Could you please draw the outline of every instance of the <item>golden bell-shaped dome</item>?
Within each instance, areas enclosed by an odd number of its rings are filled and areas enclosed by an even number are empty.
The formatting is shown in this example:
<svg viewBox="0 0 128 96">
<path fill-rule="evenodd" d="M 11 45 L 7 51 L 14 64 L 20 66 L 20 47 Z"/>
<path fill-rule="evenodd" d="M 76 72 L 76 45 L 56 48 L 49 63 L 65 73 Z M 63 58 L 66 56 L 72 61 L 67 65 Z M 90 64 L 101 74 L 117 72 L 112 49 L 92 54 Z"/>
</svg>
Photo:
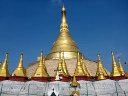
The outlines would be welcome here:
<svg viewBox="0 0 128 96">
<path fill-rule="evenodd" d="M 66 10 L 63 4 L 63 7 L 61 11 L 62 15 L 61 23 L 60 27 L 60 31 L 59 35 L 57 39 L 53 44 L 53 46 L 50 53 L 46 56 L 46 59 L 58 59 L 59 57 L 59 53 L 62 49 L 63 50 L 65 55 L 65 59 L 77 58 L 77 53 L 79 49 L 78 48 L 75 42 L 71 37 L 69 33 L 67 21 L 66 16 Z M 80 57 L 82 56 L 80 52 Z"/>
</svg>

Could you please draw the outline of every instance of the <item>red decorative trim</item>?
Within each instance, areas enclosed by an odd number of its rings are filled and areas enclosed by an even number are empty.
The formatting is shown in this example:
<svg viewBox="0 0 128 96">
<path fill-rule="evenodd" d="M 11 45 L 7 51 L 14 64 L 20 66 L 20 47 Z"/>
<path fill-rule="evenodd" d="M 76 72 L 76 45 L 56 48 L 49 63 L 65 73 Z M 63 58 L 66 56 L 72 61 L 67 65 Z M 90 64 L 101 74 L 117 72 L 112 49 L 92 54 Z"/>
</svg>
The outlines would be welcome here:
<svg viewBox="0 0 128 96">
<path fill-rule="evenodd" d="M 106 79 L 110 79 L 110 77 L 109 76 L 105 76 Z"/>
<path fill-rule="evenodd" d="M 83 80 L 87 81 L 88 80 L 86 76 L 75 76 L 77 81 Z"/>
<path fill-rule="evenodd" d="M 10 76 L 9 80 L 16 81 L 28 81 L 28 78 L 27 77 L 17 76 Z"/>
<path fill-rule="evenodd" d="M 46 82 L 49 81 L 49 78 L 45 77 L 32 77 L 31 80 L 38 81 L 42 81 Z"/>
<path fill-rule="evenodd" d="M 119 76 L 115 77 L 110 77 L 110 79 L 115 80 L 119 80 L 126 79 L 126 77 L 124 76 Z"/>
<path fill-rule="evenodd" d="M 8 77 L 1 77 L 0 75 L 0 81 L 8 80 L 10 78 Z"/>
<path fill-rule="evenodd" d="M 92 77 L 86 77 L 85 80 L 90 81 L 88 80 L 92 80 Z"/>
</svg>

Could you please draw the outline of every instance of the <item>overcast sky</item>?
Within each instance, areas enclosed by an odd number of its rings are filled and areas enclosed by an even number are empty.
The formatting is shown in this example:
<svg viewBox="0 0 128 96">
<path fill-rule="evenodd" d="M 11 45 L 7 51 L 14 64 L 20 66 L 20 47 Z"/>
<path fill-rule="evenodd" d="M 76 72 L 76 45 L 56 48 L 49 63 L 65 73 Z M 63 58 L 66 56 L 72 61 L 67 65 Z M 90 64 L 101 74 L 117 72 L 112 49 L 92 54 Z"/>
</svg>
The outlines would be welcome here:
<svg viewBox="0 0 128 96">
<path fill-rule="evenodd" d="M 76 43 L 79 48 L 79 50 L 83 53 L 86 58 L 93 60 L 97 60 L 98 56 L 97 55 L 99 51 L 103 65 L 104 64 L 105 69 L 107 67 L 111 71 L 112 60 L 111 53 L 111 48 L 114 52 L 116 60 L 118 64 L 117 56 L 120 56 L 121 61 L 123 66 L 128 69 L 128 0 L 62 0 L 6 0 L 0 0 L 0 61 L 3 63 L 7 49 L 9 54 L 8 59 L 8 66 L 11 73 L 17 66 L 19 62 L 20 57 L 22 50 L 24 53 L 24 65 L 26 68 L 29 63 L 37 60 L 37 56 L 40 56 L 41 49 L 43 49 L 45 57 L 50 51 L 53 43 L 57 38 L 59 34 L 61 18 L 61 9 L 64 1 L 67 12 L 67 19 L 70 33 L 73 39 Z M 127 63 L 126 65 L 124 64 L 125 60 Z"/>
</svg>

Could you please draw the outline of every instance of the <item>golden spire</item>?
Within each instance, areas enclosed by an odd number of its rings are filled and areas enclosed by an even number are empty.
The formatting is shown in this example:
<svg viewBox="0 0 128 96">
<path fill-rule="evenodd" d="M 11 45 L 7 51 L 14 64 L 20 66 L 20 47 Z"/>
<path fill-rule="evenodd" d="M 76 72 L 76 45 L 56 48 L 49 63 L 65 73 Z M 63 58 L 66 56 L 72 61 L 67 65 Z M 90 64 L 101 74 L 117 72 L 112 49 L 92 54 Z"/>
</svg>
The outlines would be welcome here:
<svg viewBox="0 0 128 96">
<path fill-rule="evenodd" d="M 86 65 L 85 67 L 84 57 L 82 53 L 82 67 L 84 72 L 86 76 L 90 77 L 90 75 L 88 71 Z"/>
<path fill-rule="evenodd" d="M 98 54 L 98 64 L 96 76 L 98 76 L 98 75 L 100 71 L 101 68 L 102 73 L 103 71 L 104 76 L 108 76 L 108 75 L 105 69 L 104 68 L 100 58 L 99 51 Z"/>
<path fill-rule="evenodd" d="M 67 68 L 64 57 L 64 52 L 63 52 L 62 65 L 64 71 L 66 75 L 66 76 L 70 76 L 69 72 L 68 72 Z"/>
<path fill-rule="evenodd" d="M 12 74 L 15 74 L 15 76 L 20 76 L 27 77 L 26 74 L 26 70 L 23 66 L 23 53 L 22 51 L 21 57 L 19 63 L 17 67 Z"/>
<path fill-rule="evenodd" d="M 75 42 L 71 37 L 69 33 L 67 21 L 66 16 L 66 10 L 63 4 L 63 7 L 61 11 L 62 15 L 61 23 L 60 27 L 60 31 L 59 35 L 57 39 L 53 44 L 53 46 L 50 53 L 46 56 L 46 59 L 58 59 L 59 58 L 59 54 L 58 56 L 60 49 L 64 49 L 63 50 L 65 54 L 65 58 L 67 59 L 70 59 L 75 58 L 76 60 L 77 56 L 77 53 L 79 49 L 78 48 Z M 80 52 L 80 58 L 82 56 Z"/>
<path fill-rule="evenodd" d="M 78 54 L 77 63 L 74 75 L 77 76 L 85 76 L 85 74 L 81 64 L 79 52 L 78 50 Z"/>
<path fill-rule="evenodd" d="M 124 74 L 127 78 L 127 74 L 124 69 L 121 63 L 119 56 L 118 57 L 119 65 L 119 69 L 121 73 L 122 74 Z"/>
<path fill-rule="evenodd" d="M 114 57 L 114 54 L 112 50 L 111 54 L 112 52 L 112 71 L 110 75 L 110 77 L 114 77 L 121 76 L 121 74 L 118 67 Z"/>
<path fill-rule="evenodd" d="M 71 84 L 70 83 L 70 87 L 78 87 L 79 86 L 80 88 L 80 84 L 76 81 L 76 77 L 74 76 L 73 76 L 73 80 Z"/>
<path fill-rule="evenodd" d="M 38 66 L 33 76 L 34 77 L 49 77 L 49 76 L 44 66 L 45 66 L 43 63 L 43 50 L 41 50 L 41 52 L 40 61 Z"/>
<path fill-rule="evenodd" d="M 59 59 L 58 66 L 58 70 L 60 70 L 59 72 L 59 76 L 61 74 L 63 74 L 65 77 L 66 75 L 62 66 L 61 57 L 61 52 L 59 52 Z M 58 75 L 57 74 L 57 72 L 56 72 L 54 76 Z"/>
<path fill-rule="evenodd" d="M 102 80 L 106 79 L 103 72 L 102 73 L 102 68 L 100 66 L 99 69 L 98 78 L 96 79 L 101 80 Z"/>
<path fill-rule="evenodd" d="M 1 65 L 0 72 L 0 76 L 5 77 L 9 77 L 8 64 L 7 57 L 8 59 L 8 53 L 7 51 L 5 59 L 2 66 Z"/>
<path fill-rule="evenodd" d="M 45 56 L 43 56 L 43 66 L 47 72 L 47 70 L 45 64 Z"/>
</svg>

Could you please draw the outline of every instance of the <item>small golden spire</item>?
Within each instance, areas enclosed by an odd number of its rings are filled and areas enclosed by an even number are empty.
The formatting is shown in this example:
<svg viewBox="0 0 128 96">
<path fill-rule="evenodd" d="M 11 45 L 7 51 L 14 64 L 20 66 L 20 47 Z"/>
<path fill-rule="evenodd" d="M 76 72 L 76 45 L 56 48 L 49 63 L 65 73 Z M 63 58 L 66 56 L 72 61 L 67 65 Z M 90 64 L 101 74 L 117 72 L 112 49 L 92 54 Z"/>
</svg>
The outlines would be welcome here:
<svg viewBox="0 0 128 96">
<path fill-rule="evenodd" d="M 87 77 L 90 77 L 90 75 L 88 71 L 86 65 L 85 67 L 84 57 L 82 53 L 82 67 L 84 72 Z"/>
<path fill-rule="evenodd" d="M 62 66 L 61 56 L 61 52 L 59 52 L 59 61 L 58 66 L 58 70 L 60 70 L 59 73 L 59 75 L 62 74 L 65 76 L 66 76 L 66 72 L 65 74 L 63 67 Z M 54 76 L 58 75 L 57 74 L 57 72 L 56 72 Z"/>
<path fill-rule="evenodd" d="M 101 80 L 102 80 L 106 79 L 103 72 L 102 73 L 102 68 L 100 67 L 99 69 L 98 78 L 96 79 Z"/>
<path fill-rule="evenodd" d="M 114 54 L 112 50 L 111 54 L 112 52 L 112 71 L 110 75 L 110 77 L 114 77 L 121 76 L 121 74 L 118 67 L 114 57 Z"/>
<path fill-rule="evenodd" d="M 47 70 L 45 64 L 45 56 L 43 56 L 43 66 L 47 72 Z"/>
<path fill-rule="evenodd" d="M 122 75 L 126 76 L 127 78 L 127 74 L 124 69 L 121 63 L 119 56 L 118 57 L 119 65 L 119 69 Z"/>
<path fill-rule="evenodd" d="M 78 50 L 77 63 L 74 75 L 77 76 L 85 76 L 85 74 L 81 64 L 79 52 Z"/>
<path fill-rule="evenodd" d="M 0 76 L 5 77 L 9 77 L 8 64 L 7 57 L 8 59 L 8 51 L 7 51 L 5 59 L 2 66 L 1 65 L 0 72 Z"/>
<path fill-rule="evenodd" d="M 0 68 L 1 66 L 1 61 L 0 63 Z"/>
<path fill-rule="evenodd" d="M 31 77 L 49 77 L 49 76 L 44 66 L 46 65 L 44 64 L 43 63 L 43 50 L 41 50 L 41 52 L 40 61 L 38 66 L 33 76 Z"/>
<path fill-rule="evenodd" d="M 73 76 L 73 80 L 71 84 L 70 83 L 70 87 L 78 87 L 79 86 L 80 88 L 80 84 L 76 81 L 76 77 L 74 76 Z"/>
<path fill-rule="evenodd" d="M 64 57 L 64 51 L 63 53 L 62 62 L 62 66 L 64 71 L 66 75 L 66 76 L 70 76 L 69 72 L 68 72 L 67 68 Z"/>
<path fill-rule="evenodd" d="M 80 96 L 80 95 L 79 91 L 75 91 L 77 90 L 75 89 L 76 90 L 71 92 L 71 96 Z"/>
<path fill-rule="evenodd" d="M 98 65 L 96 75 L 97 77 L 101 69 L 102 73 L 103 71 L 104 76 L 108 76 L 108 75 L 105 69 L 104 68 L 100 58 L 99 51 L 98 54 Z"/>
<path fill-rule="evenodd" d="M 16 76 L 20 76 L 27 77 L 26 74 L 26 70 L 23 66 L 23 53 L 22 51 L 21 56 L 19 63 L 17 67 L 12 74 L 13 75 L 14 74 Z"/>
</svg>

